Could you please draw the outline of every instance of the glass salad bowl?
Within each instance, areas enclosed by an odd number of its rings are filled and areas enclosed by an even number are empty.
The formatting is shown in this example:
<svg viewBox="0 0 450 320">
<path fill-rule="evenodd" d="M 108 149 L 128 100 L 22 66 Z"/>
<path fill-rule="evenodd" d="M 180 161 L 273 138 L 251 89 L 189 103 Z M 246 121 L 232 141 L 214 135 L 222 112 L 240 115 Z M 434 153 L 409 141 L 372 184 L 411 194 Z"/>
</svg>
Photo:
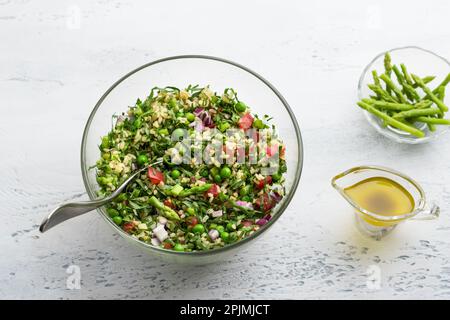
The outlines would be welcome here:
<svg viewBox="0 0 450 320">
<path fill-rule="evenodd" d="M 165 249 L 147 244 L 134 238 L 125 232 L 110 219 L 104 208 L 97 209 L 99 213 L 115 231 L 131 243 L 142 248 L 150 254 L 175 263 L 198 264 L 210 263 L 222 259 L 248 244 L 266 232 L 278 219 L 286 209 L 293 197 L 299 183 L 303 162 L 303 150 L 300 130 L 294 114 L 286 101 L 277 89 L 260 75 L 241 65 L 224 59 L 209 56 L 191 55 L 164 58 L 144 65 L 128 73 L 112 85 L 103 95 L 95 106 L 89 117 L 83 134 L 81 150 L 81 167 L 83 179 L 87 192 L 91 200 L 97 199 L 97 191 L 99 187 L 96 180 L 96 169 L 90 169 L 96 162 L 100 156 L 99 148 L 100 138 L 111 130 L 113 114 L 117 115 L 127 110 L 128 106 L 133 105 L 137 98 L 143 99 L 147 97 L 152 87 L 176 86 L 183 89 L 190 84 L 203 86 L 208 85 L 214 92 L 222 92 L 226 88 L 231 87 L 237 90 L 239 97 L 251 107 L 253 112 L 263 115 L 267 114 L 273 117 L 272 121 L 286 146 L 286 156 L 287 169 L 285 186 L 286 190 L 286 195 L 273 211 L 273 218 L 258 231 L 235 243 L 229 244 L 221 248 L 207 251 L 187 252 L 179 252 Z"/>
<path fill-rule="evenodd" d="M 428 50 L 413 46 L 395 48 L 379 54 L 365 67 L 360 77 L 358 84 L 358 99 L 369 98 L 372 92 L 367 85 L 373 83 L 372 70 L 376 70 L 380 76 L 384 71 L 384 56 L 386 52 L 390 53 L 392 59 L 392 63 L 398 65 L 402 62 L 407 67 L 409 72 L 422 76 L 437 76 L 434 80 L 427 85 L 433 90 L 450 72 L 450 62 L 444 58 Z M 449 125 L 437 125 L 435 131 L 430 131 L 426 125 L 422 123 L 417 123 L 414 125 L 425 133 L 425 137 L 419 138 L 390 126 L 384 126 L 381 120 L 374 115 L 364 110 L 365 116 L 368 122 L 381 134 L 392 140 L 400 143 L 415 144 L 425 143 L 441 136 L 450 129 Z M 446 105 L 450 104 L 450 99 L 448 94 L 443 100 Z M 424 95 L 422 89 L 417 89 L 418 93 Z M 397 78 L 392 73 L 392 80 Z"/>
</svg>

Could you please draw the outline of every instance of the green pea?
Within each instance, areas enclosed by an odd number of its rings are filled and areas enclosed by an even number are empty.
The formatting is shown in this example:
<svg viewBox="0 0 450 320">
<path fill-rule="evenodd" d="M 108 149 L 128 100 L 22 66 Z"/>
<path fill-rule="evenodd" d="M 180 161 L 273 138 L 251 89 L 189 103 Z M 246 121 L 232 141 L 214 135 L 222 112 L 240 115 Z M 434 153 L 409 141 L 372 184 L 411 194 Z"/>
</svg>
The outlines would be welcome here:
<svg viewBox="0 0 450 320">
<path fill-rule="evenodd" d="M 220 231 L 220 235 L 221 239 L 225 242 L 228 242 L 229 238 L 229 233 L 225 231 L 221 232 Z"/>
<path fill-rule="evenodd" d="M 214 175 L 213 180 L 214 178 L 214 182 L 219 183 L 222 181 L 222 178 L 220 174 L 216 174 L 218 175 Z"/>
<path fill-rule="evenodd" d="M 223 122 L 221 123 L 220 123 L 218 127 L 221 132 L 225 132 L 226 130 L 230 128 L 231 125 L 227 122 Z"/>
<path fill-rule="evenodd" d="M 162 128 L 164 129 L 160 129 L 159 132 L 158 130 L 159 134 L 164 135 L 168 135 L 169 133 L 167 128 Z"/>
<path fill-rule="evenodd" d="M 178 114 L 177 112 L 175 116 L 178 118 L 180 118 L 184 117 L 184 113 L 182 112 L 178 112 Z"/>
<path fill-rule="evenodd" d="M 180 177 L 181 173 L 179 170 L 175 169 L 173 170 L 172 170 L 171 174 L 172 178 L 176 179 Z"/>
<path fill-rule="evenodd" d="M 236 225 L 235 222 L 230 221 L 230 222 L 227 223 L 226 228 L 229 231 L 234 231 L 236 229 Z"/>
<path fill-rule="evenodd" d="M 224 179 L 226 179 L 230 177 L 232 173 L 230 168 L 227 166 L 225 166 L 221 168 L 220 172 L 220 176 Z"/>
<path fill-rule="evenodd" d="M 208 169 L 205 168 L 200 171 L 200 176 L 205 177 L 205 178 L 208 177 L 209 173 Z"/>
<path fill-rule="evenodd" d="M 109 160 L 111 156 L 109 152 L 105 152 L 107 153 L 103 153 L 102 158 L 106 160 Z"/>
<path fill-rule="evenodd" d="M 183 245 L 182 245 L 179 243 L 177 243 L 173 248 L 174 251 L 183 252 L 185 250 Z"/>
<path fill-rule="evenodd" d="M 116 223 L 117 225 L 121 225 L 122 223 L 122 217 L 120 216 L 116 216 L 111 219 L 115 222 L 113 223 Z"/>
<path fill-rule="evenodd" d="M 148 162 L 148 157 L 144 154 L 142 154 L 138 156 L 137 160 L 137 164 L 140 166 L 142 166 Z"/>
<path fill-rule="evenodd" d="M 205 231 L 205 227 L 201 224 L 196 224 L 192 229 L 193 232 L 197 234 L 200 234 L 204 232 Z"/>
<path fill-rule="evenodd" d="M 264 122 L 260 119 L 255 119 L 253 123 L 253 127 L 258 128 L 256 129 L 261 129 L 265 128 L 265 126 Z"/>
<path fill-rule="evenodd" d="M 177 106 L 177 102 L 176 99 L 172 98 L 169 102 L 169 106 L 172 108 L 175 108 Z"/>
<path fill-rule="evenodd" d="M 235 108 L 237 112 L 241 112 L 241 113 L 245 111 L 246 111 L 247 107 L 246 104 L 241 101 L 239 101 L 235 106 Z"/>
<path fill-rule="evenodd" d="M 237 232 L 231 232 L 229 236 L 229 237 L 228 241 L 230 242 L 234 242 L 238 240 Z"/>
<path fill-rule="evenodd" d="M 119 213 L 116 209 L 112 208 L 109 208 L 106 210 L 108 214 L 111 218 L 115 218 L 114 217 L 119 215 Z"/>
<path fill-rule="evenodd" d="M 104 177 L 97 177 L 96 179 L 99 184 L 102 185 L 106 185 L 107 183 L 106 178 Z"/>
<path fill-rule="evenodd" d="M 239 193 L 241 196 L 245 196 L 249 194 L 251 191 L 251 186 L 249 185 L 245 185 L 239 192 Z"/>
<path fill-rule="evenodd" d="M 220 225 L 216 227 L 216 230 L 220 233 L 224 232 L 224 227 Z"/>
<path fill-rule="evenodd" d="M 191 216 L 195 215 L 195 213 L 196 213 L 194 208 L 190 207 L 186 209 L 187 214 Z"/>
<path fill-rule="evenodd" d="M 186 113 L 185 118 L 186 116 L 186 118 L 189 122 L 193 122 L 195 119 L 195 115 L 192 113 Z"/>
<path fill-rule="evenodd" d="M 175 129 L 172 133 L 172 138 L 176 140 L 177 141 L 181 140 L 179 139 L 183 137 L 184 137 L 185 130 L 181 128 L 179 128 Z"/>
<path fill-rule="evenodd" d="M 210 169 L 210 173 L 213 178 L 214 176 L 219 174 L 219 169 L 216 167 L 214 167 Z"/>
<path fill-rule="evenodd" d="M 279 173 L 276 173 L 272 175 L 272 179 L 274 182 L 278 182 L 282 177 L 283 176 Z"/>
</svg>

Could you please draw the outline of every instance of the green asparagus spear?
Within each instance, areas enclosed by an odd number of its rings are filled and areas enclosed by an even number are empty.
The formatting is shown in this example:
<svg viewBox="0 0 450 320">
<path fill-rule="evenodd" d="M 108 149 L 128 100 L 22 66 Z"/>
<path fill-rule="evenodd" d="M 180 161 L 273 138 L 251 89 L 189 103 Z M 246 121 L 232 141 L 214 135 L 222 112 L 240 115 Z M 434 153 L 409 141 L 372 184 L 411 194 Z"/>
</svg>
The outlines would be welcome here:
<svg viewBox="0 0 450 320">
<path fill-rule="evenodd" d="M 368 99 L 368 101 L 363 101 L 373 105 L 375 107 L 388 110 L 401 111 L 405 111 L 414 109 L 415 107 L 414 105 L 408 104 L 395 103 L 383 101 Z"/>
<path fill-rule="evenodd" d="M 380 77 L 380 79 L 384 81 L 386 85 L 387 89 L 389 87 L 395 94 L 400 102 L 405 103 L 407 102 L 401 91 L 388 76 L 389 75 L 383 74 Z"/>
<path fill-rule="evenodd" d="M 436 131 L 436 126 L 435 124 L 427 123 L 427 125 L 428 129 L 432 132 Z"/>
<path fill-rule="evenodd" d="M 406 81 L 403 74 L 400 71 L 396 65 L 393 65 L 392 67 L 392 71 L 393 69 L 395 76 L 396 74 L 397 79 L 400 84 L 404 83 Z"/>
<path fill-rule="evenodd" d="M 422 109 L 430 107 L 433 103 L 432 101 L 428 100 L 422 100 L 420 101 L 415 104 L 414 105 L 415 109 Z"/>
<path fill-rule="evenodd" d="M 445 97 L 445 86 L 440 86 L 438 89 L 437 95 L 438 94 L 440 100 L 443 101 L 444 101 Z"/>
<path fill-rule="evenodd" d="M 420 130 L 416 128 L 406 124 L 391 117 L 385 113 L 375 108 L 368 104 L 361 101 L 357 103 L 361 108 L 362 108 L 382 119 L 386 121 L 386 123 L 392 126 L 409 133 L 419 138 L 424 137 L 425 133 Z"/>
<path fill-rule="evenodd" d="M 420 100 L 420 96 L 412 86 L 408 84 L 404 76 L 395 64 L 394 66 L 393 64 L 392 69 L 396 76 L 399 83 L 402 87 L 404 92 L 407 96 L 410 101 L 418 101 Z"/>
<path fill-rule="evenodd" d="M 391 58 L 390 53 L 388 52 L 386 52 L 384 58 L 384 65 L 386 73 L 390 74 L 392 69 Z"/>
<path fill-rule="evenodd" d="M 441 101 L 444 101 L 445 97 L 445 86 L 441 86 L 436 89 L 438 89 L 436 95 Z M 443 118 L 444 117 L 444 113 L 440 113 L 442 114 L 438 115 L 439 118 Z"/>
<path fill-rule="evenodd" d="M 208 183 L 205 183 L 205 184 L 181 191 L 178 195 L 178 197 L 185 197 L 193 194 L 206 192 L 207 191 L 212 188 L 212 184 Z"/>
<path fill-rule="evenodd" d="M 384 61 L 385 73 L 387 76 L 388 77 L 390 77 L 392 72 L 392 68 L 391 61 L 390 53 L 388 52 L 386 52 L 384 57 Z M 388 86 L 386 86 L 386 90 L 390 95 L 391 93 L 391 88 Z"/>
<path fill-rule="evenodd" d="M 373 78 L 375 86 L 376 85 L 381 86 L 381 84 L 376 70 L 373 70 L 372 73 Z"/>
<path fill-rule="evenodd" d="M 437 77 L 435 76 L 427 76 L 423 78 L 422 79 L 425 84 L 426 84 L 432 81 Z"/>
<path fill-rule="evenodd" d="M 401 62 L 400 66 L 403 73 L 404 78 L 407 83 L 412 86 L 413 84 L 414 86 L 414 84 L 407 70 L 406 66 L 402 63 Z"/>
<path fill-rule="evenodd" d="M 425 84 L 426 84 L 434 80 L 435 78 L 435 76 L 425 76 L 427 77 L 423 77 L 422 80 L 424 83 Z M 413 88 L 417 88 L 420 87 L 416 84 L 418 83 L 415 83 L 411 86 L 413 86 Z"/>
<path fill-rule="evenodd" d="M 422 79 L 417 76 L 413 74 L 411 74 L 411 75 L 414 80 L 422 89 L 436 105 L 440 108 L 443 113 L 448 111 L 448 107 L 440 100 L 436 97 L 434 93 L 423 83 Z"/>
<path fill-rule="evenodd" d="M 427 117 L 423 116 L 424 117 L 418 117 L 413 120 L 416 121 L 425 123 L 430 124 L 446 125 L 450 125 L 450 120 L 448 119 L 435 118 L 431 117 Z"/>
<path fill-rule="evenodd" d="M 398 102 L 396 98 L 393 97 L 386 91 L 380 86 L 372 84 L 368 84 L 369 89 L 379 96 L 384 100 L 391 102 L 397 103 Z"/>
<path fill-rule="evenodd" d="M 432 92 L 435 94 L 436 94 L 441 86 L 446 87 L 447 85 L 450 81 L 450 72 L 446 77 Z M 428 99 L 430 98 L 429 95 L 427 95 L 422 99 Z M 426 84 L 425 81 L 424 83 Z"/>
<path fill-rule="evenodd" d="M 441 113 L 441 110 L 438 108 L 429 108 L 425 109 L 418 109 L 403 111 L 398 113 L 393 116 L 394 119 L 408 118 L 424 116 L 435 115 Z"/>
<path fill-rule="evenodd" d="M 381 84 L 376 70 L 373 70 L 372 73 L 373 80 L 375 85 L 380 86 L 381 88 Z M 376 97 L 377 99 L 381 99 L 383 97 L 378 93 L 376 93 Z"/>
<path fill-rule="evenodd" d="M 178 214 L 172 209 L 170 207 L 166 206 L 161 202 L 154 196 L 150 197 L 150 198 L 148 203 L 152 206 L 159 210 L 162 215 L 168 219 L 173 220 L 180 220 L 180 218 Z"/>
</svg>

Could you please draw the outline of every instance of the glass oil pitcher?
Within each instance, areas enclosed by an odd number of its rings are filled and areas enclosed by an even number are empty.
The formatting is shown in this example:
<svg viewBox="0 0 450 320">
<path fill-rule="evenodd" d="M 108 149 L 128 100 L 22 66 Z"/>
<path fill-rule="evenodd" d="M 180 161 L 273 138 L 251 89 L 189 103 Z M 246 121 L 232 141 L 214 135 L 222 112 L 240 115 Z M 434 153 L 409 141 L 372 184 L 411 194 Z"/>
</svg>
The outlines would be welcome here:
<svg viewBox="0 0 450 320">
<path fill-rule="evenodd" d="M 344 172 L 339 174 L 332 179 L 332 185 L 353 208 L 355 212 L 356 222 L 358 229 L 364 234 L 379 240 L 393 229 L 400 223 L 410 219 L 423 220 L 434 219 L 438 217 L 440 212 L 439 207 L 434 204 L 428 204 L 423 190 L 419 184 L 407 176 L 394 170 L 383 167 L 373 166 L 358 166 L 350 169 Z M 393 181 L 405 189 L 410 194 L 414 204 L 411 211 L 400 215 L 378 214 L 370 211 L 350 197 L 345 190 L 361 182 L 372 178 L 385 178 Z"/>
</svg>

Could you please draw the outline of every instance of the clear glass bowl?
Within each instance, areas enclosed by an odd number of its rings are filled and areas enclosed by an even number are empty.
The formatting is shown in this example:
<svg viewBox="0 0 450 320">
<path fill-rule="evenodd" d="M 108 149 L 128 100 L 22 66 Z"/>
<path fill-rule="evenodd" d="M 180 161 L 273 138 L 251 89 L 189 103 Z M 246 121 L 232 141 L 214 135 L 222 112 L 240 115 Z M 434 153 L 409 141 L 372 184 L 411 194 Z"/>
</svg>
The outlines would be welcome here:
<svg viewBox="0 0 450 320">
<path fill-rule="evenodd" d="M 190 84 L 209 85 L 214 92 L 221 92 L 228 87 L 236 89 L 240 99 L 250 106 L 253 112 L 261 115 L 268 114 L 272 116 L 280 136 L 286 145 L 286 158 L 288 170 L 286 176 L 286 188 L 287 194 L 274 210 L 274 217 L 257 232 L 240 241 L 215 250 L 195 252 L 178 252 L 164 249 L 147 244 L 136 239 L 127 234 L 110 219 L 103 208 L 97 210 L 113 229 L 123 237 L 151 254 L 176 263 L 198 264 L 209 263 L 223 258 L 241 248 L 266 232 L 278 219 L 285 210 L 292 199 L 299 183 L 303 162 L 303 150 L 300 130 L 294 114 L 286 101 L 273 85 L 256 73 L 239 64 L 216 57 L 192 55 L 165 58 L 146 64 L 128 73 L 112 85 L 99 100 L 95 106 L 87 122 L 83 136 L 81 150 L 81 165 L 83 180 L 88 194 L 91 200 L 97 198 L 96 191 L 98 187 L 95 170 L 88 168 L 96 163 L 100 155 L 98 147 L 101 137 L 111 130 L 113 114 L 119 114 L 135 103 L 137 98 L 143 99 L 147 97 L 152 87 L 176 86 L 183 89 Z"/>
<path fill-rule="evenodd" d="M 389 50 L 392 59 L 392 63 L 398 65 L 403 62 L 410 72 L 418 75 L 422 77 L 432 75 L 437 77 L 427 85 L 433 90 L 447 75 L 450 71 L 450 63 L 444 58 L 428 50 L 413 46 L 408 46 Z M 437 125 L 434 132 L 428 130 L 427 126 L 423 124 L 417 124 L 419 129 L 424 131 L 425 137 L 419 138 L 389 126 L 384 127 L 380 119 L 374 115 L 364 110 L 367 121 L 381 134 L 399 143 L 418 144 L 427 142 L 441 136 L 448 131 L 450 126 L 442 125 Z M 380 76 L 384 71 L 384 56 L 386 52 L 382 52 L 375 57 L 364 69 L 358 83 L 358 99 L 368 98 L 371 92 L 367 85 L 373 83 L 372 70 L 376 70 Z M 449 106 L 450 100 L 448 93 L 443 101 Z M 419 94 L 423 93 L 421 89 L 417 89 Z M 394 79 L 396 75 L 391 75 Z"/>
</svg>

